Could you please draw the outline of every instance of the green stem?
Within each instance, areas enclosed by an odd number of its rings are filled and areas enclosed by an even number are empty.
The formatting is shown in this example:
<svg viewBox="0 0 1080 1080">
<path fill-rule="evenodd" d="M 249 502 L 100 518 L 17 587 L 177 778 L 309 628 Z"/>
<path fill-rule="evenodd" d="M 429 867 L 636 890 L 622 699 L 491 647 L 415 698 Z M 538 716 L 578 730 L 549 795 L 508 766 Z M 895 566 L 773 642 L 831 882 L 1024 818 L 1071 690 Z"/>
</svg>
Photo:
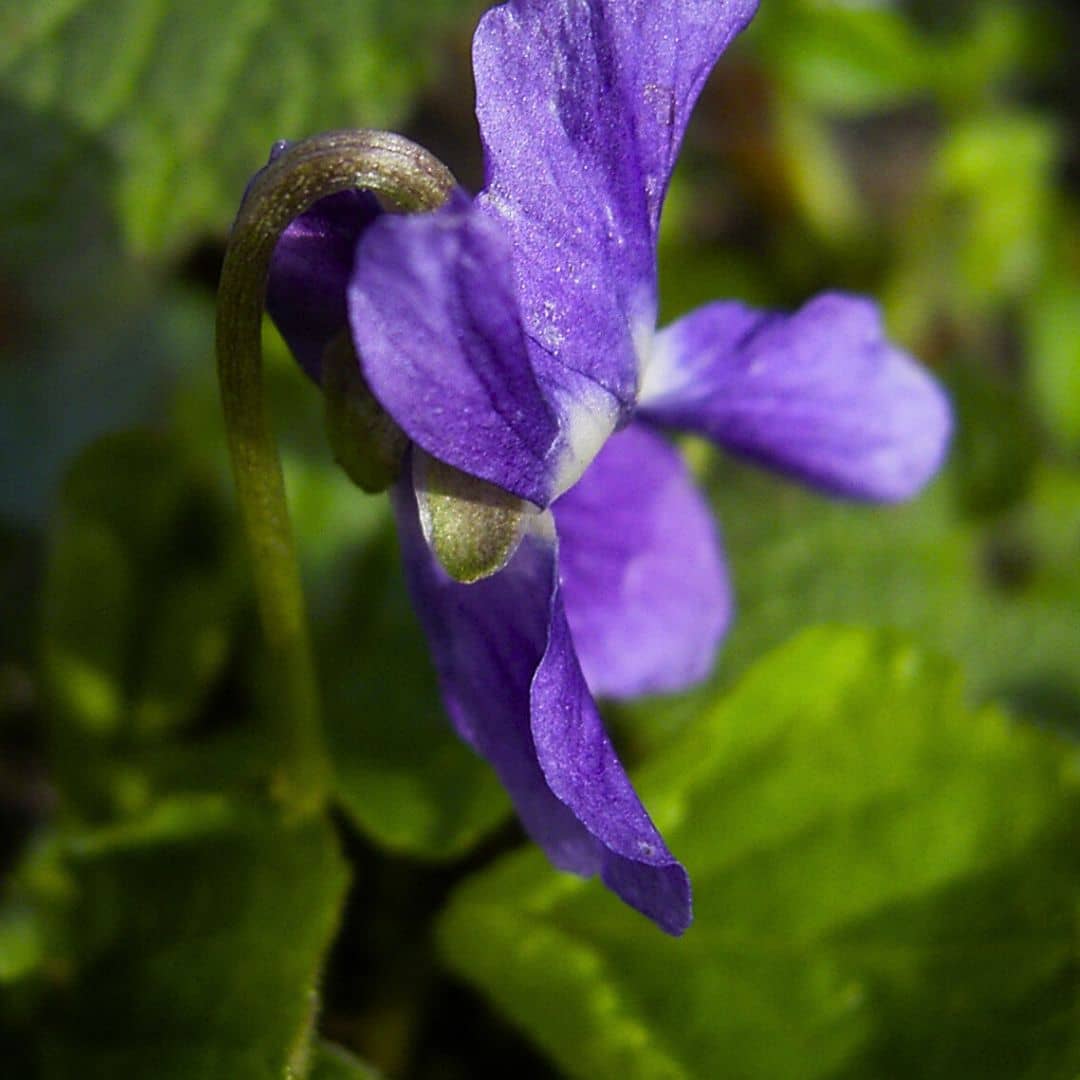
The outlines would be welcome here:
<svg viewBox="0 0 1080 1080">
<path fill-rule="evenodd" d="M 219 287 L 216 332 L 218 371 L 233 471 L 250 554 L 259 610 L 270 653 L 271 669 L 281 681 L 277 703 L 280 726 L 272 790 L 289 809 L 301 815 L 322 808 L 330 790 L 331 767 L 322 732 L 319 697 L 298 565 L 289 519 L 280 461 L 266 408 L 262 382 L 261 323 L 270 262 L 278 238 L 291 221 L 325 196 L 351 188 L 370 189 L 405 211 L 431 210 L 444 203 L 456 181 L 438 160 L 405 138 L 384 132 L 346 131 L 316 136 L 290 146 L 255 178 L 239 211 L 227 248 Z"/>
</svg>

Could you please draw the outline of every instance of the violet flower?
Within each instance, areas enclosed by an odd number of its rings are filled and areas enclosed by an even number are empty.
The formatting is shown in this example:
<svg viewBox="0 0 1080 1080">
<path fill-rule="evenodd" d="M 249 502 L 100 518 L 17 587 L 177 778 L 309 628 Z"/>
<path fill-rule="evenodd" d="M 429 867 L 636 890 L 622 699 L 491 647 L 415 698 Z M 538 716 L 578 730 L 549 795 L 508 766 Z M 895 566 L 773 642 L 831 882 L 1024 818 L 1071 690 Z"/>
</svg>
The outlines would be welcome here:
<svg viewBox="0 0 1080 1080">
<path fill-rule="evenodd" d="M 486 157 L 486 186 L 476 200 L 458 192 L 444 210 L 416 217 L 381 214 L 371 195 L 350 193 L 326 199 L 288 229 L 275 254 L 267 305 L 299 360 L 317 380 L 324 347 L 347 323 L 370 390 L 412 441 L 412 466 L 395 485 L 393 498 L 412 597 L 427 633 L 448 711 L 458 731 L 499 773 L 526 828 L 557 866 L 584 875 L 599 873 L 608 887 L 671 934 L 681 933 L 691 922 L 690 882 L 637 798 L 602 726 L 593 695 L 627 698 L 685 687 L 706 676 L 732 611 L 728 581 L 711 513 L 661 429 L 697 431 L 727 449 L 832 494 L 867 500 L 896 501 L 915 494 L 940 466 L 951 418 L 944 395 L 918 364 L 886 340 L 875 305 L 838 292 L 817 297 L 793 315 L 756 311 L 730 300 L 706 305 L 658 332 L 656 250 L 662 202 L 690 112 L 713 63 L 753 16 L 757 0 L 511 0 L 484 15 L 473 41 L 477 110 Z M 492 484 L 524 510 L 499 572 L 469 585 L 449 577 L 424 538 L 445 471 L 440 462 Z"/>
</svg>

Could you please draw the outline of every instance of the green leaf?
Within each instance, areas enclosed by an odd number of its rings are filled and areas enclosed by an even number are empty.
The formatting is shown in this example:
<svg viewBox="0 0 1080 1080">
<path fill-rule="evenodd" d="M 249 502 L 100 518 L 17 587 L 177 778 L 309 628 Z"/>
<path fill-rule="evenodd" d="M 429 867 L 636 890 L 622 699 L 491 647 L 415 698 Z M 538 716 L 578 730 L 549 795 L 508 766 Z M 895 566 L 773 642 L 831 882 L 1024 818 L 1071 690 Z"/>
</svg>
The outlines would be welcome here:
<svg viewBox="0 0 1080 1080">
<path fill-rule="evenodd" d="M 1014 724 L 997 711 L 969 712 L 954 669 L 888 637 L 851 629 L 807 632 L 757 665 L 730 696 L 707 711 L 636 777 L 643 799 L 694 880 L 696 921 L 683 940 L 668 939 L 597 884 L 554 872 L 535 851 L 509 858 L 459 890 L 441 926 L 441 944 L 453 968 L 483 989 L 573 1077 L 661 1077 L 1072 1076 L 1080 1066 L 1076 881 L 1080 868 L 1080 760 L 1075 747 Z"/>
<path fill-rule="evenodd" d="M 314 1048 L 310 1080 L 380 1080 L 381 1074 L 375 1069 L 341 1048 L 325 1041 L 318 1041 Z"/>
<path fill-rule="evenodd" d="M 885 292 L 890 324 L 903 341 L 923 341 L 928 349 L 948 348 L 957 333 L 968 350 L 990 358 L 1002 349 L 996 324 L 1003 318 L 1002 305 L 1023 302 L 1046 272 L 1059 225 L 1059 201 L 1053 189 L 1064 136 L 1057 118 L 1005 108 L 968 116 L 944 129 L 930 173 L 904 209 Z M 934 344 L 944 328 L 946 337 Z"/>
<path fill-rule="evenodd" d="M 382 844 L 396 850 L 430 858 L 446 858 L 461 854 L 505 816 L 509 805 L 491 769 L 458 739 L 446 717 L 423 635 L 410 604 L 402 574 L 395 536 L 389 530 L 361 561 L 350 579 L 339 580 L 336 610 L 316 620 L 317 648 L 325 692 L 327 732 L 336 771 L 338 797 L 352 820 Z"/>
<path fill-rule="evenodd" d="M 440 0 L 419 5 L 370 0 L 329 0 L 284 11 L 269 0 L 248 0 L 222 5 L 209 0 L 149 3 L 144 0 L 37 0 L 0 8 L 0 100 L 93 142 L 96 158 L 103 158 L 113 208 L 132 246 L 143 252 L 177 247 L 194 231 L 223 230 L 234 212 L 246 180 L 265 159 L 274 140 L 337 127 L 387 127 L 398 121 L 426 76 L 440 34 L 458 17 L 460 5 Z M 23 177 L 23 189 L 47 190 L 57 184 L 56 169 L 78 169 L 80 159 L 56 149 L 27 159 L 27 166 L 44 165 L 37 177 Z"/>
<path fill-rule="evenodd" d="M 1080 450 L 1080 273 L 1058 270 L 1031 299 L 1028 315 L 1027 344 L 1032 373 L 1033 389 L 1044 419 L 1059 443 L 1075 452 Z M 1073 239 L 1080 235 L 1080 230 L 1073 228 Z"/>
<path fill-rule="evenodd" d="M 792 97 L 820 110 L 862 112 L 900 103 L 929 88 L 932 76 L 926 53 L 906 19 L 893 8 L 816 3 L 809 0 L 783 0 L 775 5 L 765 6 L 753 25 L 750 37 L 780 83 L 790 91 Z"/>
<path fill-rule="evenodd" d="M 973 112 L 984 107 L 989 95 L 1004 82 L 1006 86 L 1022 72 L 1044 69 L 1060 47 L 1054 40 L 1061 32 L 1053 28 L 1053 15 L 1037 6 L 1017 5 L 999 0 L 982 0 L 978 4 L 956 6 L 955 10 L 934 4 L 935 13 L 956 24 L 951 33 L 936 41 L 921 40 L 921 47 L 928 53 L 927 64 L 936 93 L 944 105 L 956 115 Z"/>
<path fill-rule="evenodd" d="M 1020 113 L 997 112 L 992 116 L 953 126 L 942 144 L 935 179 L 941 204 L 939 226 L 946 231 L 954 222 L 960 225 L 953 238 L 957 244 L 958 268 L 972 295 L 1011 293 L 1028 286 L 1041 267 L 1050 230 L 1052 171 L 1060 154 L 1061 135 L 1054 123 L 1042 117 Z"/>
<path fill-rule="evenodd" d="M 991 517 L 1019 504 L 1029 492 L 1041 450 L 1039 432 L 1031 404 L 1013 382 L 988 367 L 985 356 L 971 359 L 955 358 L 948 374 L 948 386 L 957 418 L 956 430 L 950 453 L 955 481 L 954 487 L 960 507 L 969 515 Z"/>
<path fill-rule="evenodd" d="M 63 490 L 46 574 L 42 622 L 42 672 L 61 758 L 78 787 L 88 778 L 86 756 L 157 739 L 193 719 L 223 665 L 242 586 L 235 539 L 211 479 L 190 468 L 174 443 L 144 433 L 131 433 L 106 438 L 94 444 L 73 464 Z"/>
<path fill-rule="evenodd" d="M 7 901 L 0 908 L 0 985 L 15 982 L 38 969 L 42 960 L 42 934 L 35 911 L 27 905 Z"/>
<path fill-rule="evenodd" d="M 5 876 L 0 898 L 0 986 L 27 980 L 44 969 L 63 972 L 69 969 L 69 940 L 67 913 L 70 907 L 73 887 L 70 875 L 61 855 L 61 846 L 55 833 L 43 829 L 22 854 L 20 859 Z"/>
<path fill-rule="evenodd" d="M 199 826 L 92 836 L 64 850 L 76 893 L 68 915 L 74 975 L 50 991 L 39 1044 L 44 1077 L 218 1077 L 259 1080 L 302 1073 L 315 1009 L 323 955 L 336 930 L 348 874 L 331 828 L 324 822 L 289 827 L 262 813 L 231 811 L 207 819 L 204 808 L 197 811 Z"/>
<path fill-rule="evenodd" d="M 830 245 L 864 239 L 869 227 L 861 196 L 843 160 L 838 143 L 823 120 L 797 96 L 779 97 L 774 107 L 778 157 L 795 202 L 818 236 Z"/>
</svg>

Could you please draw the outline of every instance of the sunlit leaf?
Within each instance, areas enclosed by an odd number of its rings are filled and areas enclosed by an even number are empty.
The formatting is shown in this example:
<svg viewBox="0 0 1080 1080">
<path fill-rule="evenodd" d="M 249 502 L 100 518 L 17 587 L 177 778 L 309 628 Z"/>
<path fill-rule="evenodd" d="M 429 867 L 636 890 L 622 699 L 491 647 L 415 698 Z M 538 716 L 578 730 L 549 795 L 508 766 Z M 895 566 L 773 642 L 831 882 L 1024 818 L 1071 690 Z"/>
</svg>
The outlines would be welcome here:
<svg viewBox="0 0 1080 1080">
<path fill-rule="evenodd" d="M 905 644 L 863 632 L 825 629 L 809 632 L 759 663 L 729 697 L 710 708 L 636 777 L 642 797 L 695 880 L 695 924 L 681 941 L 667 938 L 598 885 L 554 872 L 535 851 L 510 858 L 461 889 L 442 925 L 441 941 L 453 967 L 481 988 L 571 1076 L 665 1077 L 1070 1076 L 1080 1067 L 1080 1047 L 1074 1021 L 1080 998 L 1076 881 L 1080 865 L 1080 761 L 1075 747 L 1015 725 L 997 711 L 968 711 L 954 670 Z"/>
</svg>

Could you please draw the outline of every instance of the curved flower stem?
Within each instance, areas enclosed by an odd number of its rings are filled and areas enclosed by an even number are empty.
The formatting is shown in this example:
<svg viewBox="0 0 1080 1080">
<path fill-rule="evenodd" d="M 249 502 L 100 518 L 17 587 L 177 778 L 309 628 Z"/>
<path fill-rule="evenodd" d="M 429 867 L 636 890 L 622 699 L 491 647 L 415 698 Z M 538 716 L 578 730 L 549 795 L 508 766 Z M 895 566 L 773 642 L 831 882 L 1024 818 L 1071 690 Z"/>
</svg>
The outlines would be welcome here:
<svg viewBox="0 0 1080 1080">
<path fill-rule="evenodd" d="M 272 791 L 292 811 L 302 815 L 322 807 L 328 794 L 332 771 L 321 728 L 319 697 L 297 560 L 288 514 L 281 466 L 265 403 L 262 381 L 261 324 L 270 261 L 278 238 L 291 221 L 323 197 L 350 188 L 366 188 L 388 199 L 403 211 L 431 210 L 444 203 L 454 185 L 454 178 L 438 160 L 408 140 L 385 132 L 345 131 L 315 136 L 287 147 L 253 181 L 240 208 L 227 246 L 219 286 L 216 331 L 218 370 L 232 465 L 252 566 L 259 609 L 270 652 L 271 669 L 280 681 L 275 703 L 280 718 Z"/>
</svg>

